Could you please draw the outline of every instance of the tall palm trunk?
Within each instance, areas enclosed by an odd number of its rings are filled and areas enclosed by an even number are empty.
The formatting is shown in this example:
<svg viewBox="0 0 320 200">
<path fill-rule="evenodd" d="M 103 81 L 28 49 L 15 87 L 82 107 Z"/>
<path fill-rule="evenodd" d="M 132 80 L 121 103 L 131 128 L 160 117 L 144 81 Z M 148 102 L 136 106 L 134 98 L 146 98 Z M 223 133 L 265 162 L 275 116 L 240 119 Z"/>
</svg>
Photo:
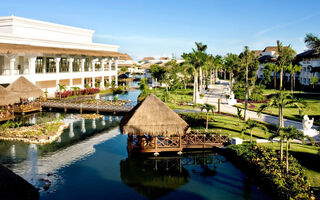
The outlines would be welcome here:
<svg viewBox="0 0 320 200">
<path fill-rule="evenodd" d="M 247 115 L 248 101 L 248 91 L 249 93 L 248 88 L 248 63 L 246 66 L 246 83 L 245 88 L 246 86 L 245 101 L 245 105 L 244 118 L 245 122 L 247 119 Z"/>
<path fill-rule="evenodd" d="M 231 70 L 229 73 L 229 77 L 230 85 L 229 83 L 231 90 L 233 87 L 233 74 Z"/>
<path fill-rule="evenodd" d="M 274 83 L 274 89 L 276 89 L 276 85 L 277 81 L 276 78 L 277 80 L 276 75 L 276 71 L 273 71 L 273 75 Z"/>
<path fill-rule="evenodd" d="M 289 139 L 287 139 L 286 144 L 286 171 L 287 175 L 289 171 L 289 166 L 288 155 L 289 143 Z"/>
<path fill-rule="evenodd" d="M 224 70 L 224 80 L 226 80 L 226 70 Z"/>
<path fill-rule="evenodd" d="M 292 73 L 291 76 L 291 81 L 290 79 L 291 83 L 291 92 L 293 95 L 294 85 L 294 73 Z"/>
<path fill-rule="evenodd" d="M 199 92 L 202 93 L 203 83 L 203 78 L 202 67 L 200 67 L 199 72 L 199 77 L 200 81 L 199 88 Z"/>
<path fill-rule="evenodd" d="M 280 83 L 279 90 L 282 91 L 283 87 L 283 67 L 281 67 L 280 72 Z"/>
<path fill-rule="evenodd" d="M 215 84 L 218 78 L 218 69 L 216 67 L 215 72 Z"/>
<path fill-rule="evenodd" d="M 194 88 L 193 95 L 193 102 L 196 103 L 197 103 L 199 93 L 198 95 L 198 74 L 196 70 L 194 72 L 194 86 L 193 90 Z"/>
</svg>

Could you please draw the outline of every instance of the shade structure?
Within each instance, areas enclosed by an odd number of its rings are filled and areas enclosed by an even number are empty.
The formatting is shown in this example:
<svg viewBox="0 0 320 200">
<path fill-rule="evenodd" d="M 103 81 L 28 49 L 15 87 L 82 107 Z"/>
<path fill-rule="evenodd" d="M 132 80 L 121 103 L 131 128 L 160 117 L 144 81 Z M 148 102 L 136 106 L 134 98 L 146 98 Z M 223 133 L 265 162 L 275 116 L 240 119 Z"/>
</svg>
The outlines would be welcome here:
<svg viewBox="0 0 320 200">
<path fill-rule="evenodd" d="M 162 135 L 160 136 L 182 135 L 189 131 L 189 126 L 181 117 L 168 107 L 158 98 L 154 95 L 150 94 L 140 103 L 130 111 L 127 115 L 123 117 L 120 123 L 120 127 L 123 134 L 146 135 L 157 136 Z"/>
<path fill-rule="evenodd" d="M 15 94 L 8 91 L 4 88 L 1 85 L 0 87 L 0 106 L 13 105 L 11 104 L 18 103 L 20 99 L 16 94 L 15 96 Z"/>
<path fill-rule="evenodd" d="M 38 87 L 32 83 L 27 79 L 23 76 L 20 76 L 19 78 L 9 85 L 6 89 L 8 91 L 14 93 L 21 98 L 28 98 L 32 97 L 36 98 L 44 95 L 44 92 Z"/>
</svg>

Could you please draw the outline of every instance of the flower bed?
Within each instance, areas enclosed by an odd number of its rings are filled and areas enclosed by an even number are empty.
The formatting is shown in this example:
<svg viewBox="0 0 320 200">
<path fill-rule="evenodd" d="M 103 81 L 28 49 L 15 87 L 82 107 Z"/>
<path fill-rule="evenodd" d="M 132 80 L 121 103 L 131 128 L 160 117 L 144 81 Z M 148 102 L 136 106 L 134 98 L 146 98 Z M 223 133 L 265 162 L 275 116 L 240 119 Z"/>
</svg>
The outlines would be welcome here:
<svg viewBox="0 0 320 200">
<path fill-rule="evenodd" d="M 98 114 L 79 114 L 81 115 L 77 115 L 76 118 L 91 119 L 95 119 L 102 118 L 105 116 Z"/>
<path fill-rule="evenodd" d="M 286 166 L 285 161 L 280 161 L 279 153 L 273 150 L 253 144 L 245 144 L 241 145 L 232 145 L 228 146 L 227 150 L 227 157 L 231 158 L 233 162 L 254 175 L 262 184 L 265 187 L 272 190 L 276 196 L 280 199 L 311 199 L 311 192 L 310 185 L 307 179 L 301 166 L 296 159 L 291 156 L 289 158 L 290 169 L 288 175 L 286 172 Z"/>
<path fill-rule="evenodd" d="M 100 89 L 98 88 L 89 88 L 91 89 L 84 88 L 86 89 L 82 89 L 78 91 L 71 90 L 67 90 L 63 92 L 61 92 L 61 98 L 66 98 L 70 96 L 83 95 L 90 95 L 95 94 L 100 92 Z M 56 98 L 60 98 L 60 92 L 56 92 L 55 94 Z"/>
</svg>

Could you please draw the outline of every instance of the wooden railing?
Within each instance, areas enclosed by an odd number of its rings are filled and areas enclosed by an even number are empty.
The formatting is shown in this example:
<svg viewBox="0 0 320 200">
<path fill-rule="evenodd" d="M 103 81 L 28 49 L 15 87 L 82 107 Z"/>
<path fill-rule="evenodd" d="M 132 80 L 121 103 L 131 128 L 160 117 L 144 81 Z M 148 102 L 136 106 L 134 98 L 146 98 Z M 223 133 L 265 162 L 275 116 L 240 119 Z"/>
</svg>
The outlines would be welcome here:
<svg viewBox="0 0 320 200">
<path fill-rule="evenodd" d="M 182 136 L 182 145 L 200 144 L 222 144 L 229 141 L 229 137 L 225 135 L 219 135 L 213 134 L 208 136 L 204 134 L 187 134 Z"/>
<path fill-rule="evenodd" d="M 14 118 L 14 112 L 13 108 L 3 108 L 0 112 L 0 121 L 2 121 L 9 120 Z"/>
<path fill-rule="evenodd" d="M 22 112 L 20 113 L 28 112 L 32 111 L 41 110 L 41 103 L 39 102 L 31 102 L 33 103 L 21 104 L 15 104 L 14 107 L 14 111 L 17 112 Z"/>
<path fill-rule="evenodd" d="M 208 136 L 204 134 L 188 134 L 181 136 L 173 136 L 169 137 L 159 136 L 155 137 L 147 136 L 140 137 L 130 136 L 128 139 L 128 149 L 137 149 L 143 152 L 150 152 L 173 151 L 180 151 L 184 148 L 211 148 L 214 146 L 222 146 L 229 141 L 229 137 L 225 135 L 210 135 Z"/>
</svg>

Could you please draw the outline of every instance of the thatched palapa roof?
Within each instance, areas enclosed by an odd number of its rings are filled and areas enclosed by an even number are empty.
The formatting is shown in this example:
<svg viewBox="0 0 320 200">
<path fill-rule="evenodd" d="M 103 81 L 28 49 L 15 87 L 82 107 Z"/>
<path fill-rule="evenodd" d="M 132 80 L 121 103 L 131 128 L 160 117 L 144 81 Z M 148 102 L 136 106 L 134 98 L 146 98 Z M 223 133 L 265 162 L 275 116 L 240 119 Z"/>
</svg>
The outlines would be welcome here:
<svg viewBox="0 0 320 200">
<path fill-rule="evenodd" d="M 21 98 L 28 98 L 32 97 L 36 98 L 44 95 L 44 92 L 39 88 L 23 76 L 20 76 L 19 78 L 9 85 L 6 89 L 7 90 L 14 93 Z"/>
<path fill-rule="evenodd" d="M 11 105 L 15 103 L 18 103 L 20 100 L 20 98 L 16 95 L 15 94 L 8 91 L 0 85 L 0 106 Z"/>
<path fill-rule="evenodd" d="M 130 111 L 127 115 L 123 117 L 120 123 L 120 127 L 123 134 L 145 135 L 144 134 L 155 136 L 161 135 L 164 136 L 178 135 L 182 135 L 188 131 L 189 126 L 181 117 L 168 107 L 159 99 L 154 95 L 150 94 L 140 103 Z"/>
</svg>

